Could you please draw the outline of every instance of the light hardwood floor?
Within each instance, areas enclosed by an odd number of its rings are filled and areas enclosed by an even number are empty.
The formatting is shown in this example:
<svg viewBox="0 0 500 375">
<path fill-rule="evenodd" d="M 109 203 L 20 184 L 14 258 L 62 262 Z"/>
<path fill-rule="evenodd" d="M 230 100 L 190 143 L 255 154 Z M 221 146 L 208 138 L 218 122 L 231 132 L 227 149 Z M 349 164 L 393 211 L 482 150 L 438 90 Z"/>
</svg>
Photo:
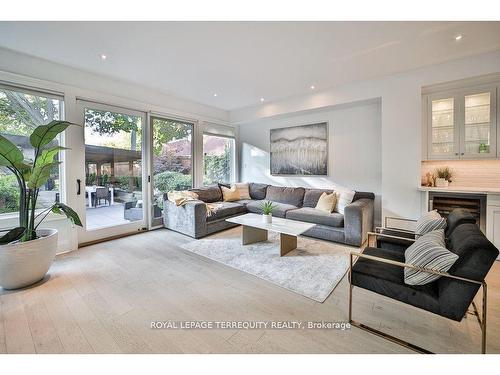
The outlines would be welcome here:
<svg viewBox="0 0 500 375">
<path fill-rule="evenodd" d="M 50 271 L 50 277 L 35 287 L 17 291 L 0 291 L 0 353 L 412 353 L 404 348 L 355 328 L 343 331 L 329 330 L 151 330 L 150 321 L 174 320 L 245 321 L 345 321 L 347 317 L 347 297 L 348 285 L 345 277 L 325 303 L 318 303 L 247 274 L 183 250 L 178 246 L 192 239 L 167 230 L 158 230 L 82 248 L 76 252 L 59 256 Z M 480 345 L 480 332 L 477 322 L 471 317 L 456 323 L 359 289 L 354 289 L 354 318 L 431 350 L 444 353 L 463 353 L 478 352 Z M 500 353 L 500 263 L 496 262 L 489 276 L 488 353 Z"/>
</svg>

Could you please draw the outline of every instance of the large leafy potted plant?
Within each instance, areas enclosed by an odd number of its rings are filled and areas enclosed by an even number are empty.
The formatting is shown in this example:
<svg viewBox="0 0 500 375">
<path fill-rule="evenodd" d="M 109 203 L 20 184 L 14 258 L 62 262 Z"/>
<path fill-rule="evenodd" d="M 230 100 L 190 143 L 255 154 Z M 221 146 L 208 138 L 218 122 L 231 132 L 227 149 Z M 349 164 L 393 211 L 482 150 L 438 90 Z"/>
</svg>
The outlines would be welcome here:
<svg viewBox="0 0 500 375">
<path fill-rule="evenodd" d="M 34 160 L 26 160 L 21 150 L 14 144 L 0 134 L 0 167 L 6 167 L 16 178 L 19 189 L 19 225 L 13 229 L 1 230 L 0 235 L 0 286 L 6 289 L 15 289 L 30 285 L 42 279 L 50 268 L 56 253 L 57 245 L 57 229 L 39 229 L 40 225 L 49 213 L 63 214 L 70 219 L 73 224 L 82 226 L 80 219 L 75 211 L 65 204 L 57 203 L 43 210 L 37 210 L 37 201 L 40 189 L 49 179 L 51 170 L 61 162 L 54 160 L 57 154 L 67 148 L 51 145 L 57 135 L 66 129 L 71 123 L 64 121 L 53 121 L 48 124 L 36 127 L 30 137 L 30 142 L 34 150 Z"/>
</svg>

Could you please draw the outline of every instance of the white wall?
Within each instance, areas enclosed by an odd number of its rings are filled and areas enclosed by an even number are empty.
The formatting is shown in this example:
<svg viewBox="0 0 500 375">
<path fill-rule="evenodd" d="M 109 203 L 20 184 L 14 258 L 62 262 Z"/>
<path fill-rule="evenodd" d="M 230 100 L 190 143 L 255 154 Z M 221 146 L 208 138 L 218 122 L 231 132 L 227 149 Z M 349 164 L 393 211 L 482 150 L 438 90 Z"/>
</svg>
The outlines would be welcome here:
<svg viewBox="0 0 500 375">
<path fill-rule="evenodd" d="M 363 191 L 370 191 L 376 193 L 375 212 L 376 222 L 380 225 L 381 211 L 380 195 L 382 190 L 381 161 L 381 104 L 379 99 L 347 106 L 342 106 L 282 117 L 260 120 L 241 126 L 239 130 L 240 156 L 240 176 L 242 181 L 257 182 L 288 186 L 298 186 L 320 188 L 331 188 L 340 187 Z M 271 176 L 270 171 L 269 146 L 270 129 L 314 123 L 318 122 L 328 122 L 329 126 L 328 176 L 321 177 L 317 176 L 311 177 Z"/>
<path fill-rule="evenodd" d="M 387 216 L 418 217 L 420 213 L 420 193 L 416 190 L 420 183 L 421 137 L 421 87 L 443 82 L 462 79 L 485 74 L 500 72 L 500 51 L 491 53 L 484 54 L 377 79 L 340 86 L 329 90 L 270 103 L 257 107 L 243 109 L 231 112 L 231 123 L 240 124 L 240 133 L 260 119 L 291 114 L 304 111 L 375 98 L 381 98 L 382 102 L 381 140 L 382 146 L 382 215 Z M 253 131 L 258 133 L 259 129 L 254 127 Z"/>
</svg>

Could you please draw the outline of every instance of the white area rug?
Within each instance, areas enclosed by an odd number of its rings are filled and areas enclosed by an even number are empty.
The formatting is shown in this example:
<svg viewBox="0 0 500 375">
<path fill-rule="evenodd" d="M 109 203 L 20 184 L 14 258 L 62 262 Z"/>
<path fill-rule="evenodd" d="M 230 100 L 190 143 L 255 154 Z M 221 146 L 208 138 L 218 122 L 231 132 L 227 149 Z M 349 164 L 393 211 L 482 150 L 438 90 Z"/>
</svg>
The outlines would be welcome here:
<svg viewBox="0 0 500 375">
<path fill-rule="evenodd" d="M 183 245 L 184 249 L 248 273 L 304 296 L 319 302 L 324 302 L 334 289 L 348 270 L 349 260 L 348 252 L 358 249 L 338 244 L 298 237 L 298 248 L 282 257 L 279 256 L 279 236 L 274 233 L 269 233 L 269 240 L 249 245 L 241 245 L 241 227 L 233 229 L 218 233 L 206 238 L 193 241 Z"/>
</svg>

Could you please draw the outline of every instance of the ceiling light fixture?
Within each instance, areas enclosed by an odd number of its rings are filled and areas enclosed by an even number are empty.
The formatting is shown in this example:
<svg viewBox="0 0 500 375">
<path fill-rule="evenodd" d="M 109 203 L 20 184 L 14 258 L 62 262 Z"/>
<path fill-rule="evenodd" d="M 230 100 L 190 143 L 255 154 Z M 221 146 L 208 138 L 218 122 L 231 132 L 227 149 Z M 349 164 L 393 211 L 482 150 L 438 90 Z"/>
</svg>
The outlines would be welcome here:
<svg viewBox="0 0 500 375">
<path fill-rule="evenodd" d="M 100 56 L 102 60 L 106 60 L 107 58 L 108 57 L 104 54 L 100 54 L 102 55 Z"/>
<path fill-rule="evenodd" d="M 219 95 L 216 93 L 214 93 L 213 96 L 216 97 Z"/>
<path fill-rule="evenodd" d="M 315 88 L 314 84 L 313 86 L 312 84 L 310 87 L 311 90 L 314 90 Z"/>
<path fill-rule="evenodd" d="M 463 39 L 463 34 L 457 34 L 459 35 L 455 36 L 455 40 L 457 41 L 461 41 L 459 40 Z"/>
<path fill-rule="evenodd" d="M 260 101 L 263 102 L 264 102 L 265 99 L 264 98 L 260 98 Z"/>
</svg>

